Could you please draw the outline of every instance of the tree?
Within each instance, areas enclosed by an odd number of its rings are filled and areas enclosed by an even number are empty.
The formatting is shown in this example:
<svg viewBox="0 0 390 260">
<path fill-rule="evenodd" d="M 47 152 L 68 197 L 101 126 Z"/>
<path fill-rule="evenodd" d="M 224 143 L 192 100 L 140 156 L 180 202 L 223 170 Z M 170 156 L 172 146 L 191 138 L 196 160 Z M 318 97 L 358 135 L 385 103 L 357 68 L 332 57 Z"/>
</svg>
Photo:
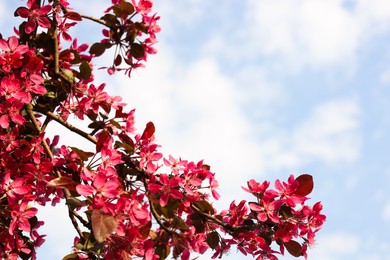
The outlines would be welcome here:
<svg viewBox="0 0 390 260">
<path fill-rule="evenodd" d="M 5 259 L 36 259 L 36 247 L 45 242 L 38 230 L 44 223 L 37 218 L 36 204 L 46 206 L 66 203 L 71 224 L 77 233 L 72 246 L 73 252 L 63 259 L 131 259 L 135 257 L 149 259 L 163 259 L 171 255 L 176 258 L 189 259 L 191 253 L 202 254 L 209 249 L 214 250 L 214 257 L 220 257 L 233 246 L 245 255 L 252 255 L 258 259 L 277 259 L 276 254 L 284 254 L 285 249 L 294 256 L 307 256 L 307 248 L 314 243 L 315 235 L 325 221 L 320 201 L 309 207 L 306 202 L 313 188 L 313 177 L 306 174 L 295 177 L 291 174 L 286 182 L 275 180 L 275 189 L 270 189 L 270 181 L 258 182 L 250 179 L 243 190 L 253 195 L 253 201 L 232 202 L 228 210 L 216 211 L 211 201 L 220 197 L 216 189 L 218 185 L 215 175 L 203 161 L 193 162 L 170 156 L 163 156 L 154 140 L 155 126 L 150 121 L 141 133 L 136 133 L 134 126 L 134 110 L 127 111 L 119 96 L 110 96 L 104 89 L 106 84 L 94 85 L 93 60 L 109 49 L 114 50 L 113 64 L 105 68 L 110 75 L 121 71 L 130 76 L 133 69 L 142 67 L 149 54 L 155 54 L 156 35 L 160 30 L 158 23 L 159 17 L 151 12 L 152 4 L 151 0 L 111 0 L 110 6 L 100 18 L 83 15 L 72 9 L 68 0 L 27 0 L 25 5 L 16 9 L 15 16 L 22 20 L 14 35 L 0 39 L 0 216 L 0 258 Z M 59 144 L 59 136 L 50 137 L 45 134 L 46 127 L 56 121 L 66 130 L 80 136 L 95 146 L 94 151 Z M 103 40 L 89 45 L 85 43 L 79 45 L 76 38 L 68 33 L 70 28 L 87 20 L 100 24 L 103 29 Z M 88 130 L 72 124 L 67 120 L 71 115 L 89 123 Z"/>
</svg>

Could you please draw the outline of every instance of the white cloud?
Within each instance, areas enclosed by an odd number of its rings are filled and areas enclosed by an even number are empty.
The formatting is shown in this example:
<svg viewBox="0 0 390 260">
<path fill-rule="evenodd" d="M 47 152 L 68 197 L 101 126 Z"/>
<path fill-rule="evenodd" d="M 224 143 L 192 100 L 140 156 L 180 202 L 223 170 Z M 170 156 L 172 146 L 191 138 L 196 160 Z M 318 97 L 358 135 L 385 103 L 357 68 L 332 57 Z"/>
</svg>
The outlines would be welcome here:
<svg viewBox="0 0 390 260">
<path fill-rule="evenodd" d="M 280 132 L 271 138 L 265 140 L 262 146 L 265 152 L 263 155 L 266 157 L 267 168 L 276 169 L 283 167 L 289 168 L 300 167 L 309 162 L 318 160 L 324 163 L 332 164 L 340 161 L 353 162 L 359 157 L 360 151 L 361 139 L 359 135 L 359 107 L 357 103 L 354 99 L 339 99 L 329 101 L 319 104 L 309 113 L 307 117 L 294 128 L 289 130 L 289 132 Z"/>
<path fill-rule="evenodd" d="M 307 64 L 310 65 L 323 65 L 343 63 L 348 60 L 354 57 L 360 35 L 359 28 L 351 13 L 342 7 L 342 0 L 319 1 L 321 0 L 277 1 L 268 0 L 254 1 L 250 0 L 248 6 L 248 23 L 252 24 L 250 32 L 252 36 L 253 44 L 257 44 L 260 54 L 280 56 L 298 66 Z"/>
<path fill-rule="evenodd" d="M 309 258 L 319 260 L 333 260 L 350 259 L 354 259 L 353 255 L 358 255 L 361 244 L 360 238 L 357 236 L 352 234 L 344 233 L 338 232 L 340 233 L 332 233 L 325 235 L 320 236 L 316 239 L 319 246 L 314 247 L 314 249 L 309 251 Z"/>
<path fill-rule="evenodd" d="M 382 215 L 382 219 L 387 222 L 390 222 L 390 201 L 388 202 L 387 202 L 383 210 Z"/>
<path fill-rule="evenodd" d="M 217 64 L 214 60 L 206 58 L 200 58 L 192 64 L 181 64 L 170 51 L 161 46 L 161 52 L 149 62 L 147 70 L 142 70 L 135 74 L 131 80 L 121 77 L 116 85 L 120 86 L 120 93 L 131 106 L 137 108 L 136 116 L 137 126 L 141 132 L 146 122 L 150 120 L 156 124 L 156 137 L 166 155 L 170 154 L 194 161 L 205 159 L 205 163 L 210 164 L 213 171 L 217 172 L 217 177 L 223 191 L 240 190 L 240 185 L 245 185 L 249 175 L 258 172 L 259 178 L 262 173 L 258 147 L 252 139 L 251 126 L 241 113 L 239 104 L 241 99 L 240 90 L 234 86 L 234 81 L 221 73 Z"/>
<path fill-rule="evenodd" d="M 389 2 L 385 0 L 372 1 L 362 0 L 347 8 L 344 0 L 297 0 L 276 1 L 268 0 L 248 0 L 247 20 L 248 28 L 252 28 L 247 36 L 251 51 L 256 50 L 259 54 L 276 58 L 278 62 L 286 63 L 288 68 L 292 71 L 298 71 L 306 66 L 323 67 L 331 68 L 336 65 L 353 65 L 357 55 L 357 50 L 376 33 L 382 33 L 389 30 L 390 10 Z"/>
</svg>

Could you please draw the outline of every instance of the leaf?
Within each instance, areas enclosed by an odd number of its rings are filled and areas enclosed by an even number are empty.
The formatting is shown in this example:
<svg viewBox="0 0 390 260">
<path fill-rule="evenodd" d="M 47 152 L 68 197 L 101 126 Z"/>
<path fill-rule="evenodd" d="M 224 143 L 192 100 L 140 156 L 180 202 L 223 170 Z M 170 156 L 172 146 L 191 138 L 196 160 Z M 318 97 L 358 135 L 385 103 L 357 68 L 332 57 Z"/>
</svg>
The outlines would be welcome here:
<svg viewBox="0 0 390 260">
<path fill-rule="evenodd" d="M 71 20 L 78 21 L 82 21 L 82 18 L 80 14 L 76 12 L 68 11 L 64 16 L 64 17 L 69 19 Z"/>
<path fill-rule="evenodd" d="M 102 214 L 99 210 L 93 210 L 91 215 L 92 227 L 93 234 L 95 238 L 98 243 L 103 243 L 107 237 L 109 237 L 116 229 L 118 225 L 118 224 L 115 218 L 111 215 L 106 214 Z"/>
<path fill-rule="evenodd" d="M 197 233 L 203 233 L 205 229 L 205 225 L 202 217 L 197 211 L 190 216 L 191 221 L 191 225 L 195 227 L 196 234 Z"/>
<path fill-rule="evenodd" d="M 106 42 L 98 42 L 100 43 L 95 43 L 91 46 L 89 52 L 91 53 L 89 54 L 94 54 L 97 58 L 97 56 L 101 56 L 104 52 L 112 46 L 110 43 Z"/>
<path fill-rule="evenodd" d="M 148 122 L 143 133 L 141 137 L 141 139 L 150 139 L 153 135 L 155 131 L 155 127 L 153 123 L 152 122 Z"/>
<path fill-rule="evenodd" d="M 103 147 L 103 146 L 105 142 L 110 136 L 109 132 L 105 131 L 104 131 L 100 133 L 96 144 L 96 151 L 99 152 L 100 152 Z"/>
<path fill-rule="evenodd" d="M 74 180 L 69 177 L 64 176 L 60 176 L 60 177 L 54 179 L 48 182 L 46 186 L 49 187 L 55 188 L 59 188 L 71 190 L 75 191 L 75 186 L 76 188 L 77 184 Z"/>
<path fill-rule="evenodd" d="M 131 44 L 130 53 L 134 58 L 139 59 L 143 57 L 144 57 L 145 53 L 144 47 L 140 44 L 136 43 L 132 43 L 134 44 Z"/>
<path fill-rule="evenodd" d="M 135 10 L 133 5 L 131 3 L 124 1 L 122 1 L 119 6 L 126 15 L 130 15 L 130 14 L 134 13 Z"/>
<path fill-rule="evenodd" d="M 85 60 L 81 62 L 80 66 L 79 70 L 80 68 L 80 73 L 79 78 L 81 79 L 88 80 L 91 76 L 91 68 L 87 61 L 85 61 Z"/>
<path fill-rule="evenodd" d="M 314 185 L 313 178 L 312 176 L 307 174 L 304 174 L 299 176 L 295 179 L 299 182 L 299 185 L 296 191 L 295 190 L 295 194 L 302 196 L 305 196 L 311 193 L 313 189 Z"/>
<path fill-rule="evenodd" d="M 293 256 L 297 257 L 302 256 L 303 252 L 302 251 L 302 247 L 297 241 L 291 240 L 289 241 L 284 243 L 284 245 L 289 253 Z"/>
<path fill-rule="evenodd" d="M 74 197 L 69 197 L 71 198 L 66 199 L 66 205 L 70 206 L 72 209 L 83 206 L 87 205 L 86 201 L 82 201 Z"/>
<path fill-rule="evenodd" d="M 166 245 L 160 244 L 155 247 L 155 254 L 157 254 L 160 258 L 158 259 L 165 259 L 169 256 L 170 252 L 170 247 Z"/>
<path fill-rule="evenodd" d="M 82 161 L 87 161 L 89 157 L 93 156 L 95 154 L 91 152 L 86 152 L 75 147 L 70 147 L 70 148 L 73 152 L 77 154 Z"/>
<path fill-rule="evenodd" d="M 211 249 L 215 249 L 219 244 L 220 240 L 219 234 L 215 231 L 208 233 L 206 240 L 207 244 L 209 245 Z"/>
<path fill-rule="evenodd" d="M 72 254 L 69 254 L 62 258 L 64 259 L 61 260 L 79 260 L 80 258 L 79 259 L 78 254 L 74 253 L 70 253 Z"/>
<path fill-rule="evenodd" d="M 215 213 L 214 210 L 214 209 L 209 202 L 203 200 L 201 201 L 197 201 L 192 203 L 199 209 L 199 210 L 205 213 L 213 215 Z"/>
</svg>

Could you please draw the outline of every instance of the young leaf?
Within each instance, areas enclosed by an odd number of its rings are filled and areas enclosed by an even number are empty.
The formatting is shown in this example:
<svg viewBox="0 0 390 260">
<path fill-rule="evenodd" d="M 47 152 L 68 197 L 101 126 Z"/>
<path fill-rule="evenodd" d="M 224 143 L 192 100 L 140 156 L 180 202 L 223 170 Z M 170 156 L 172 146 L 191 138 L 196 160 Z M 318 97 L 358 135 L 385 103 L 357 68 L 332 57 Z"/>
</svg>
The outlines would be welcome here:
<svg viewBox="0 0 390 260">
<path fill-rule="evenodd" d="M 110 136 L 109 132 L 105 131 L 104 131 L 100 133 L 96 144 L 96 151 L 99 152 L 100 152 L 103 147 L 103 146 L 105 142 Z"/>
<path fill-rule="evenodd" d="M 293 256 L 298 257 L 302 255 L 302 246 L 297 242 L 293 240 L 291 240 L 285 243 L 284 244 L 284 245 L 289 253 Z"/>
<path fill-rule="evenodd" d="M 141 137 L 141 139 L 148 139 L 152 137 L 155 131 L 155 127 L 153 123 L 152 122 L 148 122 L 143 133 Z"/>
<path fill-rule="evenodd" d="M 295 190 L 295 194 L 302 196 L 305 196 L 311 193 L 313 189 L 314 185 L 313 178 L 312 176 L 307 174 L 304 174 L 299 176 L 295 179 L 299 182 L 299 185 L 296 191 Z"/>
<path fill-rule="evenodd" d="M 144 47 L 140 44 L 136 43 L 132 43 L 134 44 L 131 44 L 130 52 L 133 57 L 137 59 L 142 59 L 140 58 L 144 57 L 145 53 Z"/>
<path fill-rule="evenodd" d="M 219 234 L 215 231 L 211 232 L 207 235 L 206 241 L 208 245 L 209 245 L 211 249 L 215 249 L 218 245 L 220 241 L 220 239 Z"/>
<path fill-rule="evenodd" d="M 99 210 L 93 210 L 91 215 L 92 227 L 93 234 L 95 238 L 98 243 L 103 243 L 107 237 L 109 237 L 116 229 L 118 225 L 117 221 L 116 220 L 113 216 L 101 213 Z"/>
<path fill-rule="evenodd" d="M 64 176 L 61 176 L 52 180 L 47 183 L 47 187 L 58 188 L 66 189 L 70 190 L 75 191 L 75 187 L 77 186 L 77 183 L 72 179 L 68 177 Z"/>
<path fill-rule="evenodd" d="M 200 201 L 193 202 L 193 203 L 199 210 L 205 213 L 213 215 L 215 212 L 214 213 L 214 208 L 212 207 L 210 203 L 204 200 Z"/>
<path fill-rule="evenodd" d="M 77 154 L 82 161 L 87 161 L 89 157 L 93 156 L 94 154 L 91 152 L 86 152 L 75 147 L 70 147 L 70 148 L 73 152 Z"/>
</svg>

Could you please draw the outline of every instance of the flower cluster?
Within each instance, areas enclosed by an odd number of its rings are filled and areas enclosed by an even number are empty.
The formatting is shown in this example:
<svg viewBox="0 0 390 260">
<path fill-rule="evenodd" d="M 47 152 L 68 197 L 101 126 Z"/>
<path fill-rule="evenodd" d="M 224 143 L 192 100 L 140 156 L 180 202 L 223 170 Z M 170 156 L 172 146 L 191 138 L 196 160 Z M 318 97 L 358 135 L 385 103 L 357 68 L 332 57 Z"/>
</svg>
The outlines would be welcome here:
<svg viewBox="0 0 390 260">
<path fill-rule="evenodd" d="M 73 242 L 73 250 L 65 259 L 130 259 L 138 257 L 150 260 L 166 258 L 170 255 L 186 260 L 194 253 L 202 254 L 209 249 L 215 250 L 214 257 L 221 256 L 234 245 L 245 255 L 250 254 L 260 259 L 276 259 L 276 254 L 286 251 L 295 256 L 306 256 L 307 247 L 313 244 L 315 235 L 325 220 L 320 202 L 310 206 L 305 204 L 313 185 L 311 175 L 291 176 L 286 183 L 275 181 L 275 190 L 269 188 L 269 182 L 259 183 L 252 179 L 244 190 L 255 196 L 255 202 L 232 202 L 229 209 L 217 213 L 210 201 L 220 197 L 217 191 L 218 183 L 210 167 L 202 161 L 193 162 L 161 154 L 155 139 L 155 125 L 150 121 L 143 131 L 138 133 L 135 128 L 134 110 L 127 111 L 120 97 L 107 94 L 105 84 L 95 84 L 93 70 L 94 59 L 113 46 L 116 50 L 113 64 L 108 67 L 108 73 L 123 70 L 128 74 L 147 60 L 147 55 L 156 53 L 154 46 L 160 28 L 157 24 L 159 17 L 152 13 L 152 2 L 148 0 L 113 0 L 101 19 L 80 14 L 71 8 L 68 0 L 26 0 L 26 6 L 19 7 L 14 14 L 23 20 L 14 35 L 0 41 L 0 242 L 0 259 L 36 259 L 36 248 L 44 243 L 44 236 L 37 231 L 44 223 L 38 219 L 36 204 L 44 206 L 65 203 L 77 235 Z M 62 145 L 58 136 L 48 137 L 45 130 L 53 121 L 94 145 L 93 151 Z M 86 19 L 103 25 L 103 39 L 91 45 L 78 43 L 70 29 Z M 88 127 L 74 126 L 67 120 L 71 116 L 88 123 Z"/>
</svg>

